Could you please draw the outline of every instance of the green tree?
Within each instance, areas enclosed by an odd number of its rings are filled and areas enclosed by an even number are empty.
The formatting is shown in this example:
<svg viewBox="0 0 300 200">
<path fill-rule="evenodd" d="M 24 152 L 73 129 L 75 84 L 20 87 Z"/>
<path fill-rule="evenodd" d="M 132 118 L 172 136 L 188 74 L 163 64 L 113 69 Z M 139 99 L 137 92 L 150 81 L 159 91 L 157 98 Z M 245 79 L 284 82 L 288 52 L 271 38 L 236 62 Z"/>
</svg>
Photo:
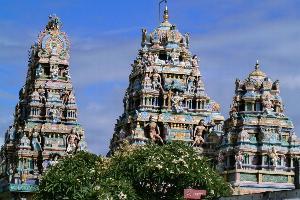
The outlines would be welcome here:
<svg viewBox="0 0 300 200">
<path fill-rule="evenodd" d="M 131 183 L 126 179 L 119 179 L 117 180 L 111 177 L 105 176 L 110 174 L 104 170 L 103 173 L 98 169 L 107 169 L 110 164 L 110 160 L 106 158 L 100 157 L 90 153 L 84 152 L 80 152 L 75 155 L 66 157 L 56 165 L 51 167 L 44 175 L 40 184 L 38 193 L 33 197 L 37 200 L 60 200 L 64 199 L 77 200 L 92 200 L 100 199 L 98 200 L 111 199 L 137 199 Z"/>
<path fill-rule="evenodd" d="M 124 145 L 109 158 L 99 157 L 93 154 L 84 152 L 80 152 L 73 156 L 68 156 L 50 169 L 44 176 L 39 187 L 39 192 L 34 196 L 38 200 L 58 199 L 87 200 L 92 199 L 107 200 L 121 200 L 125 199 L 132 200 L 183 199 L 183 190 L 187 188 L 200 189 L 205 189 L 208 193 L 207 199 L 214 199 L 221 196 L 226 196 L 230 194 L 230 189 L 228 184 L 215 172 L 206 158 L 200 156 L 198 152 L 192 147 L 184 143 L 176 142 L 160 146 L 152 144 L 141 146 Z"/>
<path fill-rule="evenodd" d="M 208 194 L 206 199 L 214 199 L 221 196 L 226 196 L 230 194 L 230 187 L 218 173 L 214 171 L 207 159 L 199 155 L 199 153 L 192 147 L 182 142 L 175 142 L 161 146 L 153 144 L 133 148 L 130 146 L 124 147 L 115 154 L 111 159 L 111 166 L 110 170 L 113 172 L 115 178 L 124 177 L 132 181 L 133 185 L 139 196 L 145 199 L 183 199 L 183 192 L 185 188 L 202 189 L 207 190 Z"/>
</svg>

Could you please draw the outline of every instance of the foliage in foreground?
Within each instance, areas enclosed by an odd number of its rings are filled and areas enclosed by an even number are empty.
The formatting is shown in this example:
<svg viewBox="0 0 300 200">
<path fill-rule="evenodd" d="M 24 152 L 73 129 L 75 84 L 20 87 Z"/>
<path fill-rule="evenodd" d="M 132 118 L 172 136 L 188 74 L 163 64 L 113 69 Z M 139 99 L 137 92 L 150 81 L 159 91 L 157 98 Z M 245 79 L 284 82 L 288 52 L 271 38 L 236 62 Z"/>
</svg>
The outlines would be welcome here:
<svg viewBox="0 0 300 200">
<path fill-rule="evenodd" d="M 141 199 L 155 200 L 160 199 L 183 199 L 183 190 L 187 188 L 200 189 L 204 189 L 208 191 L 208 195 L 205 199 L 214 199 L 221 196 L 225 196 L 230 194 L 230 190 L 229 186 L 212 168 L 207 160 L 199 155 L 193 148 L 183 143 L 172 143 L 167 145 L 159 146 L 152 144 L 136 147 L 126 145 L 117 152 L 110 158 L 98 157 L 92 154 L 81 152 L 72 157 L 68 157 L 55 166 L 50 169 L 43 178 L 36 199 L 40 200 L 55 199 L 102 199 L 111 199 L 115 200 L 122 199 L 136 200 Z"/>
<path fill-rule="evenodd" d="M 56 165 L 50 168 L 43 177 L 43 178 L 40 184 L 38 193 L 33 197 L 37 200 L 60 200 L 64 199 L 77 200 L 90 200 L 119 199 L 137 199 L 136 195 L 131 183 L 126 180 L 128 179 L 121 179 L 117 180 L 107 176 L 99 172 L 99 167 L 104 168 L 102 169 L 109 167 L 109 160 L 105 158 L 99 157 L 93 154 L 85 152 L 80 152 L 73 156 L 67 157 Z"/>
</svg>

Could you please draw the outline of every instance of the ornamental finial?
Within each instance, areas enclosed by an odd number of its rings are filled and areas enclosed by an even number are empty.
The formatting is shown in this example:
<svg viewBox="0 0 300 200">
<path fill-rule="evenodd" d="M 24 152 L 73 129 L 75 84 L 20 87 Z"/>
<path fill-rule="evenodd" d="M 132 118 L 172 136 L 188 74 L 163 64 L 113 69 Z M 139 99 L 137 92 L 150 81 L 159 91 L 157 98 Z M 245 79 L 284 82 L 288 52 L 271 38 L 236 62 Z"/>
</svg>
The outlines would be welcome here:
<svg viewBox="0 0 300 200">
<path fill-rule="evenodd" d="M 47 30 L 59 30 L 61 28 L 62 24 L 60 20 L 56 15 L 57 14 L 51 14 L 53 15 L 49 15 L 49 19 L 48 23 L 46 27 Z"/>
<path fill-rule="evenodd" d="M 169 18 L 168 12 L 168 8 L 166 4 L 164 12 L 164 17 L 163 15 L 164 21 L 165 22 L 167 22 Z M 167 4 L 167 0 L 166 2 Z"/>
<path fill-rule="evenodd" d="M 162 3 L 164 2 L 165 4 L 164 16 L 163 14 L 164 21 L 162 22 L 167 22 L 169 17 L 168 15 L 167 0 L 160 0 L 159 5 L 159 20 L 160 22 L 160 18 L 161 10 L 160 12 L 161 4 Z"/>
<path fill-rule="evenodd" d="M 255 66 L 255 70 L 258 70 L 259 68 L 259 60 L 257 58 Z"/>
</svg>

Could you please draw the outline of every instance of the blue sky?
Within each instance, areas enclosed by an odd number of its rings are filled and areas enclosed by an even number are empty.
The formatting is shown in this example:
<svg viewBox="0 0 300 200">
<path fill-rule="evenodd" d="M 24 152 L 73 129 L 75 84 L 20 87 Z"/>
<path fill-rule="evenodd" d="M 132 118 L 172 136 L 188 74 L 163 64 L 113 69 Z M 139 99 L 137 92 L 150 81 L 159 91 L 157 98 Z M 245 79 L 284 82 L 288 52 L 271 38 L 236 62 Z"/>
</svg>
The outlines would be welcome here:
<svg viewBox="0 0 300 200">
<path fill-rule="evenodd" d="M 29 48 L 37 38 L 38 33 L 45 27 L 49 14 L 55 13 L 60 17 L 63 23 L 63 30 L 67 32 L 71 41 L 71 74 L 76 93 L 79 110 L 79 120 L 85 129 L 89 147 L 92 152 L 106 154 L 116 120 L 122 112 L 122 99 L 128 83 L 128 76 L 130 72 L 130 65 L 135 57 L 140 46 L 141 28 L 146 28 L 151 32 L 158 24 L 158 0 L 117 0 L 113 1 L 95 0 L 75 0 L 69 1 L 55 0 L 49 1 L 17 0 L 0 0 L 0 133 L 4 132 L 12 121 L 14 107 L 18 100 L 18 92 L 25 81 L 27 66 L 27 52 Z M 250 0 L 169 0 L 169 9 L 170 21 L 175 24 L 181 32 L 189 32 L 191 36 L 191 51 L 200 58 L 200 68 L 206 87 L 207 93 L 214 99 L 221 104 L 223 115 L 227 116 L 229 107 L 233 96 L 235 78 L 244 79 L 253 68 L 257 58 L 260 60 L 261 68 L 274 80 L 279 79 L 281 84 L 281 94 L 285 105 L 286 113 L 293 120 L 298 136 L 300 131 L 300 114 L 299 110 L 300 88 L 300 1 L 294 0 Z"/>
</svg>

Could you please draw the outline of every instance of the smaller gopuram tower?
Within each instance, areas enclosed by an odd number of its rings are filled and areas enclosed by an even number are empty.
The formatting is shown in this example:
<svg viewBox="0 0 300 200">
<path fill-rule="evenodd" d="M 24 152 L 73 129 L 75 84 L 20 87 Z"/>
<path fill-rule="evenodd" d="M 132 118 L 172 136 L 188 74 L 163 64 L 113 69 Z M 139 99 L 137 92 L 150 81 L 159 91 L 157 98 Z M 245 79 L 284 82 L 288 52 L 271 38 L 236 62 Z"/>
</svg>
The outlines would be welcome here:
<svg viewBox="0 0 300 200">
<path fill-rule="evenodd" d="M 86 145 L 83 128 L 77 123 L 77 108 L 74 91 L 71 80 L 69 62 L 69 52 L 70 44 L 66 34 L 61 31 L 61 23 L 59 18 L 55 16 L 50 16 L 49 21 L 44 30 L 39 34 L 37 43 L 32 46 L 29 52 L 28 70 L 25 84 L 21 89 L 19 93 L 19 101 L 15 108 L 14 121 L 5 134 L 5 139 L 4 144 L 1 149 L 0 199 L 31 199 L 32 193 L 36 191 L 42 174 L 46 171 L 49 166 L 56 164 L 58 159 L 68 154 L 72 154 L 80 150 L 86 150 Z"/>
<path fill-rule="evenodd" d="M 146 29 L 142 29 L 142 35 L 141 48 L 138 53 L 137 57 L 132 65 L 132 70 L 129 77 L 129 84 L 124 97 L 124 112 L 119 118 L 115 126 L 115 131 L 110 146 L 110 150 L 113 151 L 125 140 L 132 144 L 144 144 L 149 142 L 153 142 L 161 144 L 174 141 L 184 141 L 200 149 L 204 154 L 215 156 L 214 148 L 222 132 L 224 117 L 220 115 L 220 105 L 211 99 L 205 92 L 204 85 L 199 68 L 198 57 L 190 53 L 190 38 L 188 33 L 183 35 L 178 31 L 177 27 L 169 22 L 169 15 L 167 7 L 164 9 L 163 22 L 153 32 L 148 33 Z"/>
<path fill-rule="evenodd" d="M 280 96 L 279 81 L 272 81 L 265 73 L 261 71 L 257 61 L 255 68 L 244 81 L 236 80 L 235 85 L 235 95 L 231 106 L 229 119 L 226 120 L 224 126 L 224 133 L 219 150 L 218 160 L 219 160 L 218 168 L 224 176 L 232 185 L 236 194 L 257 193 L 257 192 L 281 190 L 291 189 L 295 188 L 296 180 L 299 181 L 299 177 L 295 177 L 295 173 L 299 175 L 300 142 L 295 133 L 293 123 L 284 113 L 284 109 L 282 100 Z"/>
</svg>

